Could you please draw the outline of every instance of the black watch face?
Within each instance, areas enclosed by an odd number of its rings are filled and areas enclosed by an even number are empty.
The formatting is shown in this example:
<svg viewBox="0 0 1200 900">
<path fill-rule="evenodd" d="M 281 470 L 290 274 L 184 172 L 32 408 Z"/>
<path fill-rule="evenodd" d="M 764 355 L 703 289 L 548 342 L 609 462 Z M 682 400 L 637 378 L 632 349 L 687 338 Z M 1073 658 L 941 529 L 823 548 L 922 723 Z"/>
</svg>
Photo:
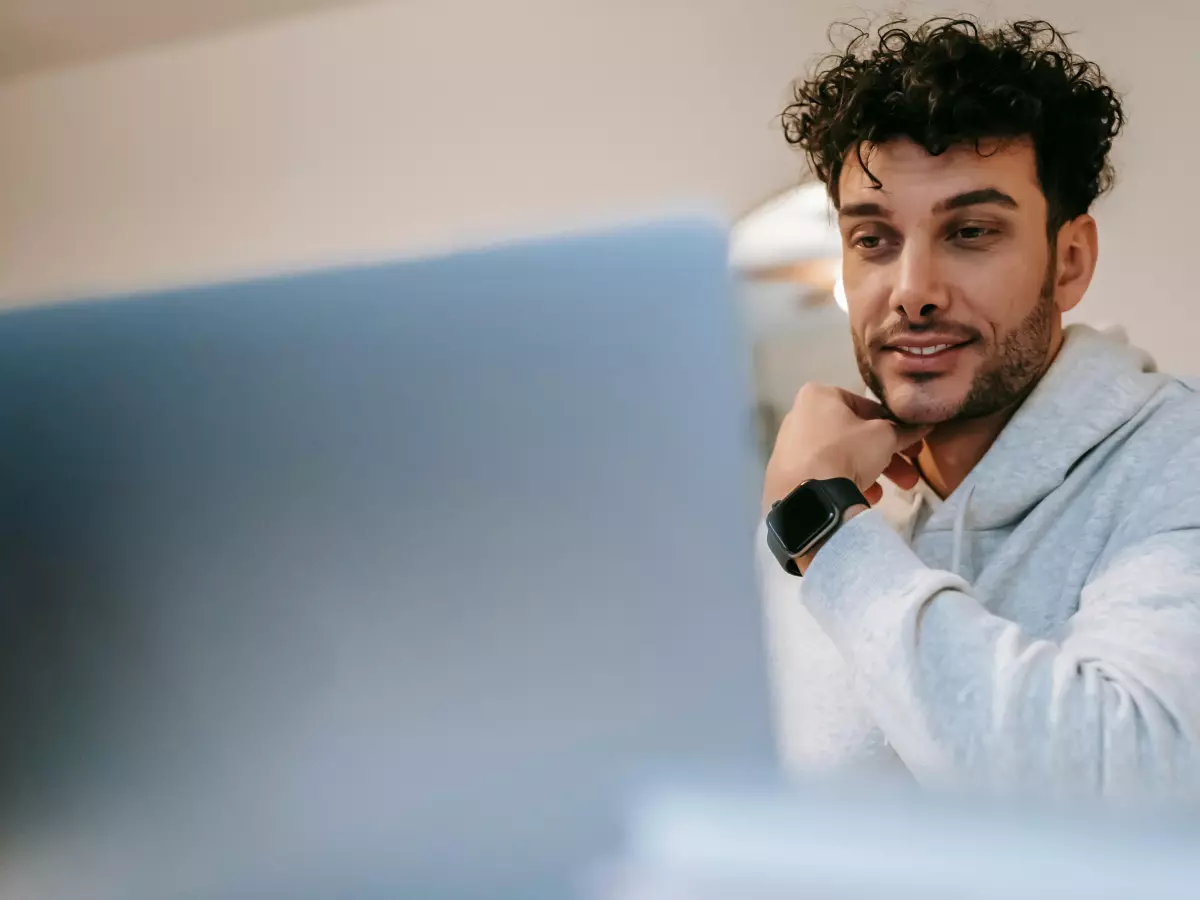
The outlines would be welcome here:
<svg viewBox="0 0 1200 900">
<path fill-rule="evenodd" d="M 797 556 L 835 522 L 837 511 L 832 502 L 816 484 L 805 484 L 796 489 L 772 510 L 769 524 L 789 554 Z"/>
</svg>

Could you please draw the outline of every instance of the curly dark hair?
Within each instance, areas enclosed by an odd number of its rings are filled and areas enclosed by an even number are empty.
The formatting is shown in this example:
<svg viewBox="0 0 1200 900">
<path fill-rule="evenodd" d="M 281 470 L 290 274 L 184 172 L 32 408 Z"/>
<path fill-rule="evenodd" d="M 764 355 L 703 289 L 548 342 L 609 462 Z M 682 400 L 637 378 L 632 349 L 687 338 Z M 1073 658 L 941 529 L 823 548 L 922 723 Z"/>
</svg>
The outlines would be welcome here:
<svg viewBox="0 0 1200 900">
<path fill-rule="evenodd" d="M 905 18 L 893 18 L 878 28 L 875 35 L 863 28 L 845 24 L 854 34 L 844 49 L 822 59 L 811 78 L 794 83 L 794 100 L 781 115 L 786 139 L 803 150 L 811 167 L 837 206 L 839 178 L 845 157 L 852 151 L 876 187 L 880 184 L 863 159 L 863 145 L 906 136 L 936 156 L 956 144 L 1025 137 L 1032 138 L 1040 183 L 1048 204 L 1048 226 L 1053 234 L 1064 223 L 1088 211 L 1093 201 L 1112 185 L 1113 171 L 1107 155 L 1125 120 L 1120 99 L 1097 66 L 1071 51 L 1061 33 L 1046 21 L 1018 21 L 988 30 L 971 18 L 935 18 L 911 28 Z"/>
</svg>

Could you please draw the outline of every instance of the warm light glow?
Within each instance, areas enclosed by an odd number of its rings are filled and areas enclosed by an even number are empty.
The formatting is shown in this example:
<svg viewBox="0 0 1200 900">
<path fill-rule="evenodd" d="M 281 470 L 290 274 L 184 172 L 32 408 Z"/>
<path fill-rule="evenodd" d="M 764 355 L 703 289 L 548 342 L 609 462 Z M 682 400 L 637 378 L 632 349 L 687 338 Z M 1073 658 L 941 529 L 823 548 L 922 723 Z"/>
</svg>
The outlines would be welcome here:
<svg viewBox="0 0 1200 900">
<path fill-rule="evenodd" d="M 834 299 L 838 307 L 844 312 L 848 312 L 848 303 L 843 280 L 840 268 L 833 287 L 833 293 Z"/>
<path fill-rule="evenodd" d="M 819 183 L 810 183 L 789 189 L 749 213 L 734 226 L 731 238 L 731 263 L 736 270 L 746 272 L 792 265 L 809 261 L 841 258 L 841 236 L 835 224 L 836 219 L 823 185 Z"/>
</svg>

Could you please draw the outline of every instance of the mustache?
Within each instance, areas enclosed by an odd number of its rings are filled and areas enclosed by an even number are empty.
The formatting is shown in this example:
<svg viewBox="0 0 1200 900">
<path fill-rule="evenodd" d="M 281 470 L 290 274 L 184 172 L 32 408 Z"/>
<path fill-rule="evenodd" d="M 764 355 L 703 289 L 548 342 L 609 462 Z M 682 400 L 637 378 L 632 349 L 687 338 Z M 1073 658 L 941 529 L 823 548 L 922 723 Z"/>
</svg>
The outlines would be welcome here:
<svg viewBox="0 0 1200 900">
<path fill-rule="evenodd" d="M 964 343 L 981 339 L 982 335 L 978 330 L 958 323 L 939 321 L 914 326 L 908 323 L 898 323 L 882 330 L 870 338 L 869 345 L 872 350 L 880 350 L 887 346 L 902 342 L 906 338 L 920 337 L 931 333 L 943 336 L 954 343 Z"/>
</svg>

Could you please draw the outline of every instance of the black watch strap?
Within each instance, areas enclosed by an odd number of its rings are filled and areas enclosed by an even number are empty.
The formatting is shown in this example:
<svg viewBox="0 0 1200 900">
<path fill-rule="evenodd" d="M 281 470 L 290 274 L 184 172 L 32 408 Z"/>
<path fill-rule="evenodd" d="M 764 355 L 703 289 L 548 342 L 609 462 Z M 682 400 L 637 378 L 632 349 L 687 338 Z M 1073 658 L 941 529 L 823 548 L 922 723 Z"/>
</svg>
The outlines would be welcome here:
<svg viewBox="0 0 1200 900">
<path fill-rule="evenodd" d="M 843 513 L 847 510 L 856 506 L 869 504 L 853 480 L 848 478 L 837 478 L 822 481 L 821 483 L 827 492 L 834 500 Z"/>
<path fill-rule="evenodd" d="M 826 493 L 833 501 L 839 511 L 839 519 L 848 510 L 856 506 L 865 505 L 869 506 L 868 502 L 852 479 L 844 478 L 827 479 L 820 482 Z M 782 567 L 790 574 L 798 577 L 802 576 L 796 562 L 769 526 L 766 530 L 768 547 Z M 783 501 L 776 501 L 776 506 Z"/>
<path fill-rule="evenodd" d="M 768 546 L 775 558 L 787 573 L 799 577 L 802 575 L 794 559 L 790 555 L 776 536 L 769 526 L 766 530 L 766 537 Z"/>
</svg>

